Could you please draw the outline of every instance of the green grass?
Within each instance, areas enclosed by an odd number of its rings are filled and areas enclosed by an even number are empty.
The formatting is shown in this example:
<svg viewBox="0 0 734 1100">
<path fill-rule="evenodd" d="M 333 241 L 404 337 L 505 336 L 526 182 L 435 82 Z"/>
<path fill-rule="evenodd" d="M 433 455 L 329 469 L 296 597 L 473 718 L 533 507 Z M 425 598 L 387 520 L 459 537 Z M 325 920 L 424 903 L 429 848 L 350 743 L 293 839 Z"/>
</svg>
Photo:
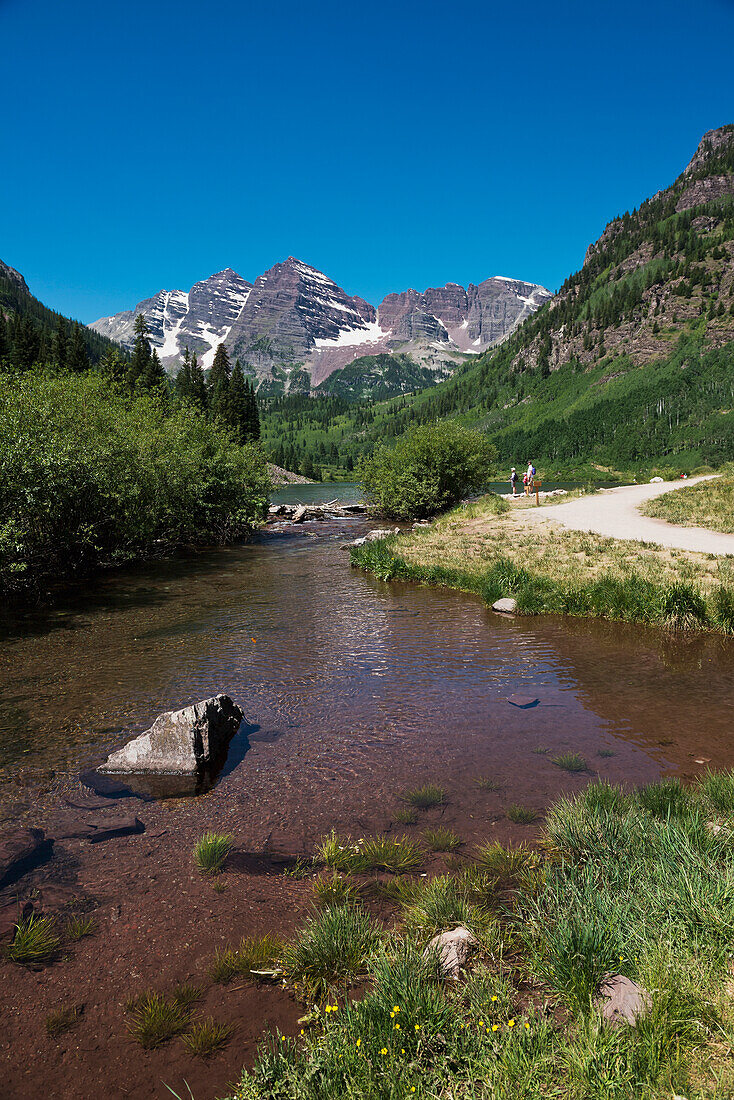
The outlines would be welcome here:
<svg viewBox="0 0 734 1100">
<path fill-rule="evenodd" d="M 50 1037 L 55 1038 L 69 1030 L 77 1024 L 81 1015 L 81 1011 L 78 1005 L 64 1007 L 48 1014 L 45 1020 L 45 1026 L 46 1032 Z"/>
<path fill-rule="evenodd" d="M 260 936 L 244 937 L 237 948 L 228 947 L 217 950 L 211 968 L 211 980 L 224 985 L 234 977 L 255 980 L 256 976 L 253 972 L 273 970 L 282 950 L 282 943 L 278 938 L 270 934 Z"/>
<path fill-rule="evenodd" d="M 94 935 L 97 930 L 97 923 L 94 917 L 86 917 L 74 915 L 68 919 L 65 930 L 65 935 L 68 940 L 73 941 L 78 941 L 84 938 Z"/>
<path fill-rule="evenodd" d="M 728 533 L 734 533 L 734 476 L 725 476 L 669 492 L 644 504 L 641 509 L 643 514 L 663 519 L 674 524 L 688 526 L 698 526 L 717 531 Z"/>
<path fill-rule="evenodd" d="M 207 1058 L 220 1051 L 229 1041 L 234 1032 L 234 1025 L 218 1023 L 211 1017 L 207 1017 L 191 1025 L 186 1033 L 181 1036 L 182 1041 L 191 1053 L 202 1058 Z"/>
<path fill-rule="evenodd" d="M 131 1019 L 127 1028 L 131 1035 L 145 1050 L 151 1050 L 156 1048 L 185 1031 L 190 1022 L 190 1009 L 185 1005 L 180 1004 L 174 997 L 168 997 L 155 992 L 148 992 L 139 997 L 130 1010 Z"/>
<path fill-rule="evenodd" d="M 478 776 L 474 781 L 480 789 L 489 792 L 500 790 L 501 785 L 492 778 L 490 777 Z"/>
<path fill-rule="evenodd" d="M 488 924 L 488 915 L 474 899 L 471 882 L 445 875 L 421 881 L 404 903 L 403 924 L 409 936 L 422 945 L 441 931 L 463 925 L 477 932 Z"/>
<path fill-rule="evenodd" d="M 293 984 L 303 999 L 321 1000 L 334 989 L 345 987 L 364 972 L 368 960 L 380 942 L 380 935 L 363 908 L 353 905 L 345 905 L 327 909 L 317 916 L 310 918 L 298 936 L 283 949 L 282 964 L 286 979 Z"/>
<path fill-rule="evenodd" d="M 393 815 L 393 819 L 396 824 L 405 826 L 417 824 L 418 815 L 415 809 L 409 807 L 405 807 L 397 810 Z"/>
<path fill-rule="evenodd" d="M 312 1014 L 310 1027 L 295 1041 L 274 1034 L 232 1091 L 230 1100 L 326 1100 L 339 1096 L 397 1100 L 410 1095 L 456 1100 L 619 1100 L 664 1100 L 676 1094 L 692 1100 L 727 1100 L 734 1092 L 734 1021 L 728 992 L 734 912 L 734 774 L 707 774 L 679 795 L 669 779 L 634 793 L 601 781 L 549 808 L 540 850 L 508 850 L 489 842 L 477 849 L 475 865 L 434 879 L 394 879 L 391 892 L 399 908 L 396 928 L 370 936 L 366 914 L 355 929 L 353 909 L 331 910 L 310 922 L 300 937 L 290 978 L 320 997 L 362 979 L 360 990 L 334 1010 Z M 596 1002 L 602 977 L 609 971 L 625 974 L 649 991 L 652 1007 L 633 1027 L 602 1027 Z M 433 959 L 422 954 L 431 935 L 460 923 L 468 924 L 480 941 L 465 981 L 440 982 Z M 706 826 L 714 803 L 727 828 L 715 836 Z"/>
<path fill-rule="evenodd" d="M 323 838 L 317 850 L 317 860 L 335 870 L 354 874 L 365 873 L 372 870 L 385 870 L 392 873 L 400 874 L 418 867 L 423 862 L 424 854 L 416 842 L 405 836 L 400 837 L 380 836 L 369 838 L 363 838 L 355 842 L 349 837 L 339 837 L 333 830 L 329 835 Z"/>
<path fill-rule="evenodd" d="M 405 801 L 410 805 L 417 809 L 426 810 L 443 804 L 445 800 L 445 789 L 434 784 L 426 784 L 420 787 L 409 790 L 403 796 Z"/>
<path fill-rule="evenodd" d="M 574 773 L 586 771 L 588 767 L 586 760 L 582 756 L 577 753 L 565 753 L 551 758 L 551 762 L 558 767 L 564 770 Z"/>
<path fill-rule="evenodd" d="M 508 819 L 514 823 L 519 824 L 530 824 L 536 821 L 539 815 L 534 809 L 516 803 L 510 805 L 506 812 Z"/>
<path fill-rule="evenodd" d="M 312 891 L 315 904 L 320 908 L 327 908 L 356 902 L 357 896 L 357 891 L 354 885 L 334 871 L 331 877 L 320 876 L 313 882 Z"/>
<path fill-rule="evenodd" d="M 202 873 L 213 874 L 220 873 L 233 844 L 233 838 L 229 835 L 206 832 L 195 845 L 193 853 L 195 862 Z"/>
<path fill-rule="evenodd" d="M 37 968 L 50 964 L 59 956 L 60 941 L 54 921 L 50 918 L 32 915 L 27 919 L 22 920 L 17 924 L 13 941 L 5 950 L 6 957 L 17 964 L 32 968 Z"/>
<path fill-rule="evenodd" d="M 521 508 L 498 516 L 486 499 L 473 506 L 471 515 L 461 507 L 435 521 L 428 530 L 372 542 L 351 550 L 352 564 L 386 581 L 396 578 L 477 593 L 487 605 L 510 593 L 517 599 L 519 614 L 554 614 L 656 624 L 672 631 L 711 630 L 734 634 L 734 559 L 680 551 L 673 553 L 653 545 L 568 530 L 552 525 L 530 525 Z"/>
<path fill-rule="evenodd" d="M 434 852 L 454 852 L 462 843 L 460 837 L 452 830 L 447 828 L 439 827 L 435 829 L 424 829 L 422 836 L 427 846 Z"/>
</svg>

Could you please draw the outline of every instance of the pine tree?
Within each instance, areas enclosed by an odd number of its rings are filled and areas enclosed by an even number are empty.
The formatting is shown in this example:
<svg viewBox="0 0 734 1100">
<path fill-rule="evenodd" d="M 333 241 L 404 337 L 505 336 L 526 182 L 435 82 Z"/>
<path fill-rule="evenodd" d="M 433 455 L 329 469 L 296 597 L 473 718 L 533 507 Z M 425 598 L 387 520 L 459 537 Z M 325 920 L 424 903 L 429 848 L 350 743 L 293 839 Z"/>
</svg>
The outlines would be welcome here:
<svg viewBox="0 0 734 1100">
<path fill-rule="evenodd" d="M 196 353 L 192 354 L 190 367 L 191 375 L 191 389 L 192 399 L 204 412 L 208 407 L 208 396 L 206 384 L 203 371 L 199 364 Z"/>
<path fill-rule="evenodd" d="M 229 402 L 230 381 L 231 371 L 228 354 L 224 344 L 220 343 L 217 348 L 209 376 L 209 386 L 210 406 L 212 413 L 228 423 L 231 422 L 228 406 Z"/>
<path fill-rule="evenodd" d="M 16 317 L 13 327 L 12 338 L 11 361 L 18 369 L 27 370 L 37 361 L 40 353 L 40 335 L 30 317 Z"/>
<path fill-rule="evenodd" d="M 229 381 L 226 414 L 227 422 L 231 427 L 238 442 L 244 444 L 250 440 L 250 426 L 251 414 L 249 386 L 245 379 L 239 359 L 237 359 Z"/>
<path fill-rule="evenodd" d="M 68 329 L 66 321 L 63 317 L 59 316 L 57 321 L 57 325 L 52 344 L 52 356 L 54 364 L 61 370 L 65 369 L 67 365 L 69 346 L 69 340 Z"/>
<path fill-rule="evenodd" d="M 4 311 L 0 306 L 0 364 L 2 364 L 9 358 L 10 350 L 10 345 Z"/>
<path fill-rule="evenodd" d="M 257 398 L 255 393 L 254 382 L 250 380 L 248 386 L 249 403 L 248 420 L 248 432 L 249 440 L 253 442 L 259 441 L 261 434 L 261 428 Z"/>
<path fill-rule="evenodd" d="M 145 375 L 149 367 L 151 356 L 151 349 L 148 337 L 148 330 L 144 314 L 140 313 L 136 318 L 134 327 L 135 339 L 133 351 L 128 372 L 128 378 L 131 388 Z"/>
<path fill-rule="evenodd" d="M 69 371 L 76 373 L 82 372 L 88 370 L 90 365 L 87 351 L 82 332 L 81 327 L 78 323 L 74 323 L 66 352 L 66 366 Z"/>
<path fill-rule="evenodd" d="M 175 381 L 175 390 L 180 400 L 190 402 L 193 400 L 192 391 L 192 383 L 191 362 L 189 349 L 187 345 L 184 352 L 183 364 L 176 376 Z"/>
<path fill-rule="evenodd" d="M 164 370 L 159 358 L 156 350 L 152 349 L 147 366 L 138 381 L 138 384 L 151 391 L 157 390 L 164 394 L 167 389 L 167 378 Z"/>
<path fill-rule="evenodd" d="M 112 381 L 116 383 L 121 383 L 125 381 L 128 369 L 128 362 L 125 356 L 120 349 L 114 348 L 109 351 L 100 361 L 99 366 L 100 370 Z"/>
</svg>

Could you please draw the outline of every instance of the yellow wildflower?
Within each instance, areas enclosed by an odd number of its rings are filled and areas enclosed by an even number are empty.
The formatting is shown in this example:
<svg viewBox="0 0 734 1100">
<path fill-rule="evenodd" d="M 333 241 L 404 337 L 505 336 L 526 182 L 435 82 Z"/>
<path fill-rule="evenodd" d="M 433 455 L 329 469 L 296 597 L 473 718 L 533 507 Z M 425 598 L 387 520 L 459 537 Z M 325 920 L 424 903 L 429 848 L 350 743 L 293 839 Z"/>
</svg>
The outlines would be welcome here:
<svg viewBox="0 0 734 1100">
<path fill-rule="evenodd" d="M 356 1042 L 356 1046 L 359 1047 L 360 1047 L 361 1043 L 361 1038 L 358 1038 Z"/>
<path fill-rule="evenodd" d="M 395 1031 L 396 1030 L 400 1030 L 400 1025 L 396 1023 L 394 1026 Z"/>
<path fill-rule="evenodd" d="M 492 1031 L 495 1032 L 499 1029 L 499 1025 L 495 1024 L 493 1025 L 492 1026 Z"/>
<path fill-rule="evenodd" d="M 510 1027 L 514 1027 L 515 1022 L 514 1018 L 512 1018 L 508 1020 L 508 1026 Z"/>
<path fill-rule="evenodd" d="M 380 1054 L 385 1055 L 388 1053 L 387 1048 L 383 1047 Z"/>
</svg>

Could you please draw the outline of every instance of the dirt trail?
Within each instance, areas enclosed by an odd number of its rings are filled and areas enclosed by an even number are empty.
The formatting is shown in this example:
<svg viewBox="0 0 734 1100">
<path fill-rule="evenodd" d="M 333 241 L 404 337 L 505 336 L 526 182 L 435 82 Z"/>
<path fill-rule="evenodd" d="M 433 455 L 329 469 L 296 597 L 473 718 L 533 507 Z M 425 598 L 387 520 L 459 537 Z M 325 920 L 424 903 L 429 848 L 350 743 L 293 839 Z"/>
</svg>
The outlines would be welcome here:
<svg viewBox="0 0 734 1100">
<path fill-rule="evenodd" d="M 602 490 L 597 494 L 564 503 L 527 511 L 523 517 L 534 523 L 555 522 L 569 529 L 592 532 L 609 537 L 655 543 L 664 547 L 721 555 L 734 554 L 734 534 L 719 533 L 704 528 L 676 526 L 663 520 L 644 516 L 638 510 L 642 503 L 668 492 L 688 487 L 715 475 L 705 475 L 681 481 L 636 485 Z"/>
</svg>

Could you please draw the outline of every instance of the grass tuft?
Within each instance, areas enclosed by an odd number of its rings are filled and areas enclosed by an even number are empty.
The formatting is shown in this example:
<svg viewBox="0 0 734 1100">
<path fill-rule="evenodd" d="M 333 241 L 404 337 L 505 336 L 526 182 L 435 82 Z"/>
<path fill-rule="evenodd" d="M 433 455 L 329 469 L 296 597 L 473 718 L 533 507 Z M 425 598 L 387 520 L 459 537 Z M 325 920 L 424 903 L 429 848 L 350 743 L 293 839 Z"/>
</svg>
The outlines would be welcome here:
<svg viewBox="0 0 734 1100">
<path fill-rule="evenodd" d="M 558 767 L 569 772 L 574 773 L 582 772 L 587 770 L 587 763 L 584 757 L 577 753 L 565 753 L 551 758 L 551 762 Z"/>
<path fill-rule="evenodd" d="M 405 801 L 416 809 L 424 810 L 432 808 L 443 804 L 445 800 L 445 789 L 434 784 L 426 784 L 420 787 L 409 790 L 403 796 Z"/>
<path fill-rule="evenodd" d="M 425 829 L 422 834 L 424 841 L 431 850 L 435 852 L 454 852 L 462 843 L 460 837 L 453 830 L 446 828 L 440 827 L 435 829 Z"/>
<path fill-rule="evenodd" d="M 190 1009 L 180 1003 L 174 998 L 169 998 L 154 992 L 148 992 L 137 998 L 131 1010 L 132 1019 L 129 1024 L 130 1035 L 145 1049 L 154 1049 L 186 1030 L 190 1019 Z"/>
<path fill-rule="evenodd" d="M 218 1023 L 211 1017 L 207 1017 L 192 1025 L 186 1034 L 182 1035 L 182 1040 L 192 1054 L 203 1058 L 207 1058 L 221 1050 L 227 1043 L 234 1032 L 234 1025 Z"/>
<path fill-rule="evenodd" d="M 50 918 L 31 915 L 28 919 L 22 920 L 17 924 L 13 941 L 5 950 L 7 958 L 16 963 L 31 968 L 37 968 L 52 963 L 58 955 L 60 944 L 54 921 Z"/>
<path fill-rule="evenodd" d="M 287 980 L 291 981 L 306 999 L 321 1000 L 332 989 L 345 986 L 364 972 L 368 960 L 379 945 L 380 937 L 364 910 L 357 906 L 345 905 L 328 909 L 318 916 L 310 918 L 295 940 L 284 948 L 282 955 L 282 966 Z"/>
<path fill-rule="evenodd" d="M 223 985 L 233 978 L 238 977 L 255 980 L 256 976 L 251 971 L 264 971 L 272 969 L 282 950 L 282 943 L 278 938 L 270 934 L 260 936 L 243 938 L 238 948 L 229 947 L 217 950 L 211 969 L 212 980 Z"/>
<path fill-rule="evenodd" d="M 539 815 L 534 809 L 516 803 L 509 806 L 506 812 L 508 819 L 517 824 L 530 824 L 536 821 Z"/>
<path fill-rule="evenodd" d="M 334 871 L 331 877 L 320 876 L 313 882 L 312 891 L 315 904 L 322 909 L 356 902 L 357 892 L 355 887 L 347 880 Z"/>
<path fill-rule="evenodd" d="M 492 778 L 480 776 L 474 779 L 477 786 L 482 790 L 490 792 L 500 790 L 501 785 Z"/>
<path fill-rule="evenodd" d="M 97 929 L 97 923 L 94 917 L 85 917 L 74 915 L 69 918 L 66 925 L 65 934 L 67 939 L 71 941 L 78 941 L 89 936 L 93 936 Z"/>
<path fill-rule="evenodd" d="M 397 810 L 393 816 L 393 819 L 396 824 L 405 826 L 417 824 L 418 815 L 415 809 L 408 807 Z"/>
<path fill-rule="evenodd" d="M 233 840 L 232 836 L 206 832 L 195 845 L 193 853 L 195 862 L 202 873 L 213 874 L 218 874 L 222 869 L 227 856 L 232 848 Z"/>
<path fill-rule="evenodd" d="M 338 871 L 357 874 L 379 869 L 398 874 L 414 869 L 423 862 L 423 853 L 415 841 L 405 836 L 400 837 L 380 836 L 369 838 L 362 838 L 356 842 L 349 838 L 341 838 L 333 831 L 323 838 L 317 849 L 316 860 Z"/>
<path fill-rule="evenodd" d="M 81 1009 L 77 1006 L 68 1006 L 49 1013 L 45 1020 L 45 1028 L 47 1033 L 50 1037 L 54 1038 L 66 1032 L 76 1025 L 81 1015 Z"/>
</svg>

